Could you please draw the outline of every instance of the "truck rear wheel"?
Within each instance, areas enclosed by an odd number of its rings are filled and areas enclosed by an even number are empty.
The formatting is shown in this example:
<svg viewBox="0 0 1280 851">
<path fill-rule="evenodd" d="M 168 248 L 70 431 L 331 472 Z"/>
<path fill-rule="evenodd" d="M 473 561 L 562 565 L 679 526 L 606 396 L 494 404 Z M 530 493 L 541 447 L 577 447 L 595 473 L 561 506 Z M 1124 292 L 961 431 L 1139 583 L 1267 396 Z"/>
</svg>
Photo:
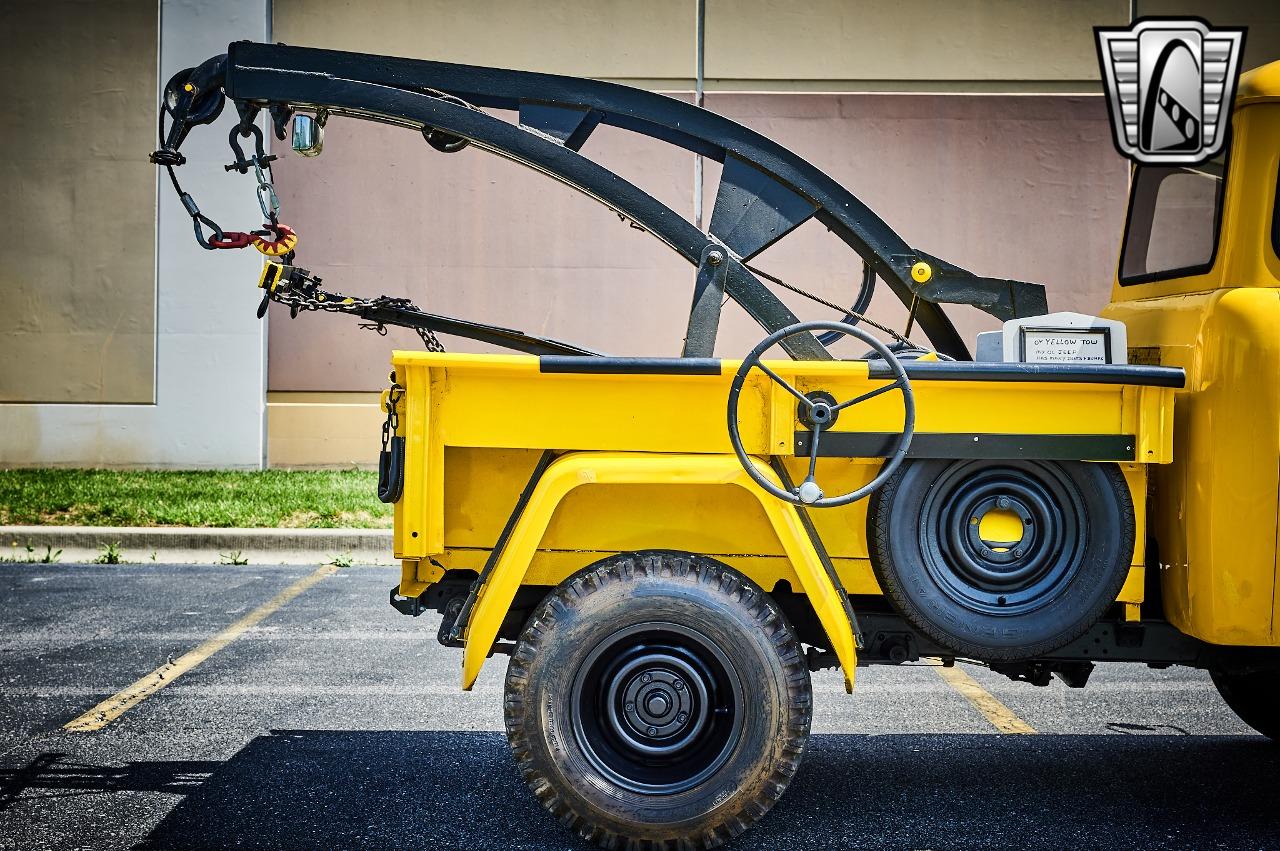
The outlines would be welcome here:
<svg viewBox="0 0 1280 851">
<path fill-rule="evenodd" d="M 1226 703 L 1241 720 L 1258 732 L 1276 742 L 1280 742 L 1280 671 L 1265 670 L 1243 673 L 1211 672 L 1212 680 Z"/>
<path fill-rule="evenodd" d="M 872 497 L 868 511 L 868 537 L 871 559 L 879 585 L 904 617 L 932 639 L 962 656 L 991 661 L 1028 660 L 1061 647 L 1085 632 L 1113 604 L 1127 576 L 1134 549 L 1135 523 L 1133 506 L 1124 477 L 1114 464 L 1007 460 L 910 460 Z"/>
<path fill-rule="evenodd" d="M 543 806 L 586 839 L 610 847 L 638 839 L 653 848 L 714 847 L 743 831 L 768 811 L 795 775 L 810 730 L 812 699 L 809 672 L 791 625 L 765 592 L 737 571 L 705 557 L 669 552 L 643 552 L 614 556 L 575 574 L 551 592 L 530 619 L 513 654 L 506 679 L 505 719 L 508 738 L 522 775 Z"/>
</svg>

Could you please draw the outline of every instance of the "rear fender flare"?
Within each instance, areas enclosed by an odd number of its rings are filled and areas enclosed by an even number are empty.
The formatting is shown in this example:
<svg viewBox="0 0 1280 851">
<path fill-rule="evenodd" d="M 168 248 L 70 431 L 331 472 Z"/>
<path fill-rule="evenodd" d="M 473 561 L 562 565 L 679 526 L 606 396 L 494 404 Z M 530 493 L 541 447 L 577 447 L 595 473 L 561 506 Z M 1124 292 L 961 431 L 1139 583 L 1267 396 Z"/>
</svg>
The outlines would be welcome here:
<svg viewBox="0 0 1280 851">
<path fill-rule="evenodd" d="M 827 574 L 794 506 L 772 497 L 752 481 L 734 455 L 647 454 L 608 452 L 581 452 L 564 455 L 548 467 L 519 519 L 505 548 L 474 606 L 465 636 L 462 688 L 471 690 L 530 563 L 559 504 L 570 491 L 583 484 L 738 485 L 756 496 L 794 569 L 842 667 L 847 691 L 852 689 L 857 660 L 853 629 L 838 591 Z M 759 473 L 779 484 L 775 474 L 765 462 L 753 458 Z"/>
</svg>

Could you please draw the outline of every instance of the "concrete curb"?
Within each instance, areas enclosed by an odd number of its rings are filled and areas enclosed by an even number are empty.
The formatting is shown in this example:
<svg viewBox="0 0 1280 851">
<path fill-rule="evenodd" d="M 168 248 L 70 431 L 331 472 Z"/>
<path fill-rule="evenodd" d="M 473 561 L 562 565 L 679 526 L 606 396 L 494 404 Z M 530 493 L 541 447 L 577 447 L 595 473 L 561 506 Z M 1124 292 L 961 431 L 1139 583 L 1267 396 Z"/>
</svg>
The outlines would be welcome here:
<svg viewBox="0 0 1280 851">
<path fill-rule="evenodd" d="M 233 553 L 239 553 L 238 559 L 254 563 L 311 564 L 328 562 L 340 556 L 349 556 L 354 564 L 397 564 L 393 556 L 392 530 L 388 529 L 310 529 L 142 527 L 25 526 L 0 526 L 0 556 L 20 561 L 28 559 L 27 546 L 34 550 L 30 557 L 39 560 L 49 550 L 62 550 L 61 562 L 89 562 L 100 556 L 103 545 L 118 544 L 124 562 L 206 563 L 229 563 Z"/>
</svg>

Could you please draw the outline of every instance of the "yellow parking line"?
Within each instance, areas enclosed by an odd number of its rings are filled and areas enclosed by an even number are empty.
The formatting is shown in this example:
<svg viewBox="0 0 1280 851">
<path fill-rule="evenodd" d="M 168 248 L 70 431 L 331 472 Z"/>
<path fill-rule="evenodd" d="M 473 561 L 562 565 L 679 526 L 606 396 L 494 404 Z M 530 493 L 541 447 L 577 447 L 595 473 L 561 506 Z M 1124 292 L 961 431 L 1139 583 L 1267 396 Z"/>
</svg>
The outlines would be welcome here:
<svg viewBox="0 0 1280 851">
<path fill-rule="evenodd" d="M 937 666 L 935 669 L 941 678 L 964 697 L 998 730 L 1003 733 L 1020 734 L 1033 734 L 1038 732 L 1015 714 L 966 673 L 958 667 Z"/>
<path fill-rule="evenodd" d="M 130 709 L 154 694 L 228 645 L 257 624 L 325 577 L 334 573 L 337 568 L 332 565 L 326 565 L 293 584 L 216 635 L 177 659 L 162 666 L 63 726 L 67 731 L 88 732 L 100 730 Z"/>
</svg>

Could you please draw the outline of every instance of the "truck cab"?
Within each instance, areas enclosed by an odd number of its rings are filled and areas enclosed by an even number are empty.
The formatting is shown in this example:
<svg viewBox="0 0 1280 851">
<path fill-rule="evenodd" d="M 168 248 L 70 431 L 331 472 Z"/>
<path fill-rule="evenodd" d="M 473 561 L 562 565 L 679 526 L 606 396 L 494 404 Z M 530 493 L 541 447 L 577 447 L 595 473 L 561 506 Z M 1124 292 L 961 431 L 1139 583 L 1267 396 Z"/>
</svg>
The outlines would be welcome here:
<svg viewBox="0 0 1280 851">
<path fill-rule="evenodd" d="M 1111 302 L 1102 315 L 1126 323 L 1130 362 L 1181 367 L 1186 373 L 1186 385 L 1175 393 L 1173 463 L 1152 467 L 1149 503 L 1148 610 L 1161 615 L 1186 635 L 1217 645 L 1277 646 L 1280 642 L 1280 601 L 1275 592 L 1277 569 L 1277 508 L 1280 495 L 1280 234 L 1280 198 L 1277 175 L 1280 158 L 1280 62 L 1245 73 L 1240 79 L 1230 139 L 1220 155 L 1196 167 L 1138 165 L 1133 174 L 1126 225 Z"/>
</svg>

